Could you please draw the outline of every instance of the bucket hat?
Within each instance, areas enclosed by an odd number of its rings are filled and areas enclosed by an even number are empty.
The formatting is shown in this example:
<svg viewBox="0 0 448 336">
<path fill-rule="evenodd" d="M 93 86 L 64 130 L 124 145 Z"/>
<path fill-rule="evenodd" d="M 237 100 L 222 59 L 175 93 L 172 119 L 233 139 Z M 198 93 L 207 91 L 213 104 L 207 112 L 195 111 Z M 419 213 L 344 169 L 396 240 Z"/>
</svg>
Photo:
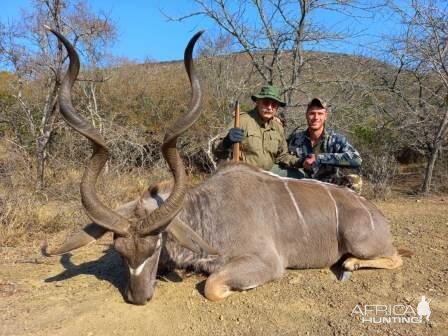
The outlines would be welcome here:
<svg viewBox="0 0 448 336">
<path fill-rule="evenodd" d="M 267 85 L 262 87 L 259 93 L 260 94 L 252 95 L 251 98 L 254 102 L 258 99 L 262 99 L 266 98 L 271 99 L 277 102 L 278 102 L 281 107 L 283 107 L 287 104 L 280 98 L 280 92 L 279 88 L 273 85 Z"/>
</svg>

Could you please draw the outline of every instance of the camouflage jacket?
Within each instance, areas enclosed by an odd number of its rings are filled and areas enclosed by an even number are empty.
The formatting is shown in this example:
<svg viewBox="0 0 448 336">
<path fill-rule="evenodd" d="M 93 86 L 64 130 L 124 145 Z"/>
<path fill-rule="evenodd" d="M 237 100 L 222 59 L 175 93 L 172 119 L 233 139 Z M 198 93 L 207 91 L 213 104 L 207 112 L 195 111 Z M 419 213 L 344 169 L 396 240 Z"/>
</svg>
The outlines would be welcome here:
<svg viewBox="0 0 448 336">
<path fill-rule="evenodd" d="M 250 111 L 241 113 L 240 120 L 240 126 L 244 131 L 245 137 L 241 143 L 241 160 L 255 166 L 265 170 L 270 170 L 273 166 L 275 162 L 287 167 L 293 167 L 299 161 L 296 156 L 289 153 L 282 125 L 275 120 L 271 120 L 265 123 L 261 119 L 256 109 L 254 109 Z M 231 158 L 232 151 L 233 147 L 226 148 L 223 142 L 224 137 L 226 136 L 230 128 L 234 127 L 232 122 L 226 129 L 223 134 L 214 145 L 213 152 L 218 160 L 227 160 Z"/>
<path fill-rule="evenodd" d="M 347 141 L 346 137 L 341 134 L 337 133 L 330 129 L 325 129 L 323 136 L 316 145 L 312 146 L 307 130 L 303 131 L 294 131 L 288 139 L 288 149 L 291 154 L 295 154 L 299 158 L 298 166 L 303 168 L 303 163 L 309 154 L 316 154 L 316 160 L 311 171 L 305 171 L 306 175 L 313 178 L 322 179 L 334 175 L 338 175 L 338 167 L 356 168 L 360 167 L 362 160 L 357 150 Z"/>
</svg>

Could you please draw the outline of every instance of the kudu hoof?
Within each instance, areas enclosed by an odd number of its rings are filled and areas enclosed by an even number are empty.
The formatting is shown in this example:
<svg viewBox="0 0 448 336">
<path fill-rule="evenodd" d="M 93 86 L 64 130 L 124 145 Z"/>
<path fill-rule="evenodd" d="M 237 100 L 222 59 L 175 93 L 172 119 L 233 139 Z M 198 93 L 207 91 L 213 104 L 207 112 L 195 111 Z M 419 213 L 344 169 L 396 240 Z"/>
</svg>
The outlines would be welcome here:
<svg viewBox="0 0 448 336">
<path fill-rule="evenodd" d="M 348 281 L 350 278 L 351 280 L 352 274 L 354 272 L 350 271 L 344 270 L 339 273 L 338 280 L 342 282 Z"/>
</svg>

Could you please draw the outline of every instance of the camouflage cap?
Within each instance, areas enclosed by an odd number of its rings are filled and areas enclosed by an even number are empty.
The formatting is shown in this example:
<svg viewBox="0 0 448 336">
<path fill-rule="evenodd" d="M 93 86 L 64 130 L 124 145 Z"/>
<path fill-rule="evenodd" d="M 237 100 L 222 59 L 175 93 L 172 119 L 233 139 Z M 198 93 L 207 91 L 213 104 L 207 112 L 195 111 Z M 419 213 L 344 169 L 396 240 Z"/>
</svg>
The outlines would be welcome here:
<svg viewBox="0 0 448 336">
<path fill-rule="evenodd" d="M 327 109 L 329 106 L 325 101 L 320 98 L 314 98 L 308 103 L 307 110 L 315 106 L 315 107 L 319 107 L 325 109 Z"/>
<path fill-rule="evenodd" d="M 280 97 L 280 92 L 279 88 L 273 85 L 267 85 L 262 87 L 259 94 L 257 95 L 252 95 L 251 98 L 254 101 L 265 98 L 271 99 L 279 103 L 280 106 L 284 107 L 286 104 Z"/>
</svg>

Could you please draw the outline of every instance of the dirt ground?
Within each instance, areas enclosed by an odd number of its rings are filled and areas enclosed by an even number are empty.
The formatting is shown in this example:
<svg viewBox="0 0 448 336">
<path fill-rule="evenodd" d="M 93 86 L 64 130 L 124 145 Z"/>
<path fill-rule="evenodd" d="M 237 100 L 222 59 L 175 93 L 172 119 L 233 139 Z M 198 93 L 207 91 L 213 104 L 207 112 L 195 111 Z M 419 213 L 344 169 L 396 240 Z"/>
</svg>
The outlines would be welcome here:
<svg viewBox="0 0 448 336">
<path fill-rule="evenodd" d="M 135 306 L 125 303 L 120 290 L 125 277 L 119 256 L 109 248 L 110 236 L 105 237 L 98 243 L 62 257 L 45 258 L 39 255 L 39 242 L 29 242 L 29 246 L 21 248 L 0 248 L 0 335 L 171 335 L 175 334 L 186 335 L 448 335 L 448 195 L 425 199 L 399 198 L 377 203 L 389 219 L 396 246 L 411 249 L 416 255 L 405 259 L 403 267 L 396 270 L 364 270 L 355 272 L 349 281 L 341 283 L 330 270 L 290 270 L 282 279 L 243 293 L 238 293 L 219 303 L 207 302 L 202 293 L 204 277 L 196 274 L 182 280 L 174 273 L 158 281 L 155 297 L 145 306 Z M 406 307 L 408 316 L 415 312 L 422 296 L 429 298 L 431 313 L 429 320 L 421 323 L 372 323 L 361 318 L 385 317 L 385 312 L 360 314 L 366 308 L 384 304 L 394 310 L 398 316 Z M 63 233 L 54 238 L 62 241 Z"/>
</svg>

